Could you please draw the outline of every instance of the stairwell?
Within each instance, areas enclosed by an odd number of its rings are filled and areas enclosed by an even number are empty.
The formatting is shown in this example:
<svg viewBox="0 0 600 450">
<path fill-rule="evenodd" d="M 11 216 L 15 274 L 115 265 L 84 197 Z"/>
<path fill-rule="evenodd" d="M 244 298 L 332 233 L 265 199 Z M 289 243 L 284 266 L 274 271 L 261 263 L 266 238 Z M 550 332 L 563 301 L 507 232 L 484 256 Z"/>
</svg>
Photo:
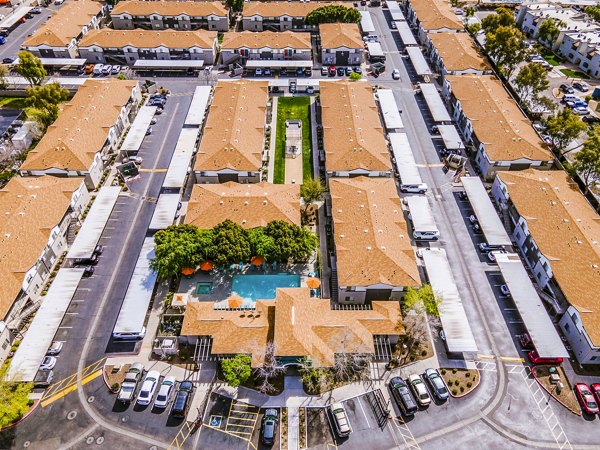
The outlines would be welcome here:
<svg viewBox="0 0 600 450">
<path fill-rule="evenodd" d="M 68 226 L 66 240 L 67 238 L 67 243 L 69 247 L 74 243 L 76 236 L 76 232 L 78 224 L 78 218 L 73 215 L 71 218 Z"/>
<path fill-rule="evenodd" d="M 338 304 L 338 284 L 337 269 L 332 267 L 331 272 L 331 288 L 330 297 L 334 304 Z"/>
<path fill-rule="evenodd" d="M 501 214 L 504 226 L 510 236 L 512 234 L 514 230 L 513 222 L 512 222 L 508 208 L 505 206 L 501 206 Z"/>
</svg>

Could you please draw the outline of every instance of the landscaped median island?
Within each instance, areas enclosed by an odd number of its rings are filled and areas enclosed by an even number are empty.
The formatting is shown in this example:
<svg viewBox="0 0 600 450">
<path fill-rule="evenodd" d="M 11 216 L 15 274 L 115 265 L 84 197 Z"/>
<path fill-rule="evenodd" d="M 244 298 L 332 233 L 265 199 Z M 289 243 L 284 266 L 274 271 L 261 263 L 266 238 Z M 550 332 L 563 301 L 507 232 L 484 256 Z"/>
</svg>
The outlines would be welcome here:
<svg viewBox="0 0 600 450">
<path fill-rule="evenodd" d="M 480 379 L 479 372 L 475 369 L 463 369 L 454 368 L 450 369 L 440 369 L 440 373 L 448 387 L 449 390 L 453 397 L 461 397 L 465 396 L 474 390 L 479 385 Z"/>
<path fill-rule="evenodd" d="M 533 367 L 532 374 L 536 380 L 540 383 L 541 387 L 548 393 L 548 398 L 551 396 L 568 409 L 575 414 L 581 415 L 581 407 L 567 378 L 561 366 L 554 366 L 540 365 Z M 563 387 L 559 387 L 557 381 L 561 383 Z"/>
</svg>

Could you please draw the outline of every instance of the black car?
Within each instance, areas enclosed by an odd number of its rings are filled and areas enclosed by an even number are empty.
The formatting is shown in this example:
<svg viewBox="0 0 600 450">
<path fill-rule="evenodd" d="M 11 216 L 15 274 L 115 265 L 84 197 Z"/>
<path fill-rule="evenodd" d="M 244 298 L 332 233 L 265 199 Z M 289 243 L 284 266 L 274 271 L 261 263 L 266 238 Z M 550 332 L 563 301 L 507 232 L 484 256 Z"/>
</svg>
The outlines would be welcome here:
<svg viewBox="0 0 600 450">
<path fill-rule="evenodd" d="M 600 123 L 600 118 L 596 116 L 591 115 L 587 115 L 582 117 L 582 121 L 583 121 L 589 124 Z"/>
<path fill-rule="evenodd" d="M 589 87 L 584 83 L 580 82 L 574 82 L 572 86 L 576 89 L 582 92 L 587 92 L 589 91 Z"/>
<path fill-rule="evenodd" d="M 428 383 L 431 391 L 436 398 L 442 401 L 449 399 L 449 393 L 445 383 L 441 377 L 437 370 L 430 368 L 425 370 L 425 379 Z"/>
<path fill-rule="evenodd" d="M 2 59 L 3 64 L 12 64 L 15 60 L 15 58 L 9 57 Z"/>
<path fill-rule="evenodd" d="M 340 76 L 344 76 L 345 74 L 345 68 L 343 67 L 338 67 L 337 70 L 337 75 Z"/>
<path fill-rule="evenodd" d="M 483 232 L 479 224 L 477 223 L 476 223 L 472 225 L 472 229 L 474 234 L 482 234 Z"/>
<path fill-rule="evenodd" d="M 304 68 L 303 72 L 305 76 L 310 77 L 312 74 L 312 69 L 307 67 L 308 68 Z"/>
<path fill-rule="evenodd" d="M 96 254 L 92 254 L 92 256 L 88 258 L 78 258 L 74 260 L 74 265 L 77 266 L 97 265 L 99 261 L 98 255 Z"/>
<path fill-rule="evenodd" d="M 418 410 L 418 406 L 406 382 L 399 377 L 393 377 L 390 381 L 389 386 L 393 396 L 397 403 L 403 415 L 408 416 L 413 415 Z"/>
<path fill-rule="evenodd" d="M 94 266 L 85 266 L 84 269 L 83 276 L 86 277 L 91 277 L 94 273 L 95 269 Z"/>
<path fill-rule="evenodd" d="M 275 437 L 277 433 L 278 419 L 278 413 L 277 409 L 270 409 L 272 408 L 266 410 L 263 419 L 261 427 L 261 435 L 262 443 L 269 446 L 274 444 Z"/>
<path fill-rule="evenodd" d="M 355 66 L 353 69 L 354 72 L 360 74 L 362 73 L 362 70 L 360 66 Z"/>
<path fill-rule="evenodd" d="M 95 250 L 94 248 L 93 254 L 97 255 L 101 255 L 102 254 L 104 250 L 104 246 L 100 245 L 96 245 Z"/>
<path fill-rule="evenodd" d="M 574 94 L 574 90 L 572 86 L 562 83 L 559 88 L 563 93 L 570 94 Z"/>
<path fill-rule="evenodd" d="M 184 381 L 180 383 L 179 388 L 175 397 L 171 411 L 171 416 L 178 418 L 185 418 L 187 414 L 191 400 L 194 387 L 193 383 L 189 381 Z"/>
</svg>

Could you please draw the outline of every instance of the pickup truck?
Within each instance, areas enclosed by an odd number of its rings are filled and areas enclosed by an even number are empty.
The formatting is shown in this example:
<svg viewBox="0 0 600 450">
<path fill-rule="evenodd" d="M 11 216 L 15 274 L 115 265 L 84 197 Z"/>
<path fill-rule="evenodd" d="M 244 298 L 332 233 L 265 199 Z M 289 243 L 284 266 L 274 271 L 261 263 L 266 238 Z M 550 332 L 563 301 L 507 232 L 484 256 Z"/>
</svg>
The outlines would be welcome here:
<svg viewBox="0 0 600 450">
<path fill-rule="evenodd" d="M 133 363 L 128 371 L 125 375 L 124 381 L 118 393 L 118 400 L 124 403 L 130 402 L 134 398 L 136 389 L 138 383 L 141 378 L 144 368 L 141 363 Z"/>
</svg>

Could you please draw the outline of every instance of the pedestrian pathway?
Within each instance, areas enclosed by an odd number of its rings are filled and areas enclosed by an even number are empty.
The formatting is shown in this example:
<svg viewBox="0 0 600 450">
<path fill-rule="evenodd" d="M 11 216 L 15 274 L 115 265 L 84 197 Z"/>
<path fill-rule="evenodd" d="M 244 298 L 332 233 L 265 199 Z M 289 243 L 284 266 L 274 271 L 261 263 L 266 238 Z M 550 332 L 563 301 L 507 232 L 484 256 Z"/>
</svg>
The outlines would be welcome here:
<svg viewBox="0 0 600 450">
<path fill-rule="evenodd" d="M 299 407 L 288 407 L 288 428 L 287 432 L 288 440 L 288 450 L 299 450 L 299 432 L 300 424 Z"/>
<path fill-rule="evenodd" d="M 271 130 L 270 139 L 270 145 L 268 154 L 269 158 L 268 167 L 268 173 L 267 180 L 269 183 L 273 183 L 274 177 L 275 158 L 276 146 L 277 109 L 278 105 L 278 97 L 275 96 L 271 97 L 272 105 L 271 109 L 272 111 L 271 117 L 270 132 Z"/>
</svg>

